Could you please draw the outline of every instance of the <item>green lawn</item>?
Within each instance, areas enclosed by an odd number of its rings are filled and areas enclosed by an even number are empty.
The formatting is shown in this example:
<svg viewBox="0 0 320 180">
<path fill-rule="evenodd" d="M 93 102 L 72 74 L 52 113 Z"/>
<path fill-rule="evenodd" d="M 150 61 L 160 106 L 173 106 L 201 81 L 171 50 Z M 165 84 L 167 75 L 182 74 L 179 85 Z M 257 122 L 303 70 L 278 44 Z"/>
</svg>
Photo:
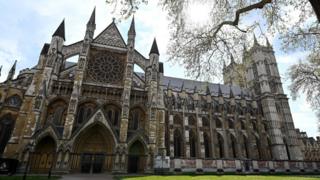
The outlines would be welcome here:
<svg viewBox="0 0 320 180">
<path fill-rule="evenodd" d="M 305 175 L 298 176 L 300 175 L 294 176 L 295 175 L 289 176 L 284 176 L 286 175 L 280 176 L 276 176 L 250 175 L 222 175 L 221 176 L 215 175 L 187 175 L 180 175 L 176 176 L 151 176 L 131 177 L 121 177 L 118 179 L 125 180 L 211 180 L 215 179 L 222 180 L 285 180 L 319 180 L 320 176 L 310 176 Z"/>
<path fill-rule="evenodd" d="M 23 177 L 21 176 L 0 176 L 0 180 L 22 180 Z M 26 180 L 48 180 L 48 177 L 46 176 L 27 176 Z M 58 180 L 59 178 L 60 177 L 52 176 L 50 180 Z"/>
</svg>

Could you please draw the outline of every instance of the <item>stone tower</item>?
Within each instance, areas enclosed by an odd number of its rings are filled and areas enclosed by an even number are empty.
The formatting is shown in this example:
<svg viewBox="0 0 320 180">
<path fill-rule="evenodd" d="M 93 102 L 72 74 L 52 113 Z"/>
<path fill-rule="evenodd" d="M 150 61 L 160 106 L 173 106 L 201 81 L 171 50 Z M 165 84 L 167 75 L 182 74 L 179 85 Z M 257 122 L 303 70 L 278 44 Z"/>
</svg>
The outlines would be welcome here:
<svg viewBox="0 0 320 180">
<path fill-rule="evenodd" d="M 270 137 L 272 153 L 272 157 L 277 160 L 302 160 L 303 158 L 300 151 L 290 110 L 287 97 L 284 93 L 279 72 L 278 69 L 276 60 L 273 49 L 267 39 L 267 46 L 260 45 L 254 36 L 254 43 L 251 49 L 244 53 L 244 61 L 246 72 L 247 87 L 253 92 L 259 103 L 260 109 L 264 117 L 266 118 L 267 130 Z"/>
</svg>

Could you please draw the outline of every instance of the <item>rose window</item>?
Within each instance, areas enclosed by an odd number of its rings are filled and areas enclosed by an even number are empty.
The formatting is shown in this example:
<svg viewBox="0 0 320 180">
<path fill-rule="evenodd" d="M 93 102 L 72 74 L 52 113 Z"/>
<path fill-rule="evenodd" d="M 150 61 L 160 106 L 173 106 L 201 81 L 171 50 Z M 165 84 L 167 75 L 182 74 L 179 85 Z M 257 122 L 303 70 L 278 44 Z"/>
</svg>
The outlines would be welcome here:
<svg viewBox="0 0 320 180">
<path fill-rule="evenodd" d="M 92 80 L 97 82 L 104 83 L 114 83 L 118 84 L 122 81 L 123 73 L 123 64 L 122 60 L 118 59 L 111 55 L 101 55 L 95 57 L 89 61 L 88 66 L 89 75 Z"/>
</svg>

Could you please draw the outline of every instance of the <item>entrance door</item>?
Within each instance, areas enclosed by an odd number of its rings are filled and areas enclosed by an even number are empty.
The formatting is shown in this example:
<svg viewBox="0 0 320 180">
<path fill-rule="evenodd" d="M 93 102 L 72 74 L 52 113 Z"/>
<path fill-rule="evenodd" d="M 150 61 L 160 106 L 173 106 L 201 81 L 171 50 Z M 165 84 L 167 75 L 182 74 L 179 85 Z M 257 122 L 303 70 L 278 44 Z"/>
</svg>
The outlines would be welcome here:
<svg viewBox="0 0 320 180">
<path fill-rule="evenodd" d="M 128 158 L 128 172 L 131 173 L 137 173 L 138 171 L 139 160 L 139 156 L 130 155 Z"/>
<path fill-rule="evenodd" d="M 88 153 L 84 153 L 81 158 L 81 172 L 84 173 L 101 173 L 103 168 L 103 166 L 105 159 L 105 155 L 101 153 L 96 154 Z"/>
<path fill-rule="evenodd" d="M 82 154 L 81 159 L 81 172 L 84 173 L 89 173 L 91 172 L 91 168 L 92 160 L 93 155 L 88 153 L 84 153 L 86 154 Z"/>
<path fill-rule="evenodd" d="M 104 154 L 96 154 L 95 153 L 93 162 L 92 167 L 92 172 L 95 173 L 101 173 L 102 171 L 103 166 L 105 159 L 105 158 Z"/>
<path fill-rule="evenodd" d="M 143 144 L 139 141 L 136 141 L 131 145 L 129 149 L 128 164 L 128 172 L 131 173 L 140 173 L 144 171 L 145 165 L 145 152 Z"/>
</svg>

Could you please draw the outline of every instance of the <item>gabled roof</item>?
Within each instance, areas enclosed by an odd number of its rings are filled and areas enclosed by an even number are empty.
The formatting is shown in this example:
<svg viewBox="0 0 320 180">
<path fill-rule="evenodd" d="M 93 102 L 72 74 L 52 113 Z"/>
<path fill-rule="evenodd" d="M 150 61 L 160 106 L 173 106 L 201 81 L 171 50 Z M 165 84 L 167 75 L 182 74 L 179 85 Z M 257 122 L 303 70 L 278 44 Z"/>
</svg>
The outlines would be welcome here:
<svg viewBox="0 0 320 180">
<path fill-rule="evenodd" d="M 124 48 L 126 48 L 126 44 L 117 27 L 115 23 L 113 21 L 109 26 L 96 37 L 93 42 L 94 43 L 110 46 Z"/>
</svg>

